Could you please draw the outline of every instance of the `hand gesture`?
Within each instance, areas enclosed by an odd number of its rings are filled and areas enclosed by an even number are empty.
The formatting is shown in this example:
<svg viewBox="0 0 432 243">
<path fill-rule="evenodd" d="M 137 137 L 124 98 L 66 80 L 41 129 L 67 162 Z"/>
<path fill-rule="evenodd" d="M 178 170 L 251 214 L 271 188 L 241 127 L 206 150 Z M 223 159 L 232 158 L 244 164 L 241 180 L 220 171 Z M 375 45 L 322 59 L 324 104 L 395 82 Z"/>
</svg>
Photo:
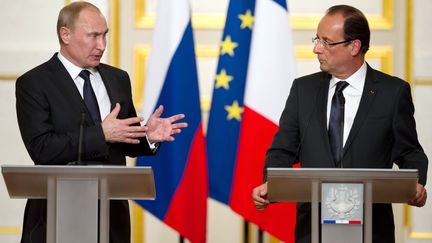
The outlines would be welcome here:
<svg viewBox="0 0 432 243">
<path fill-rule="evenodd" d="M 253 189 L 252 194 L 252 198 L 255 205 L 255 208 L 258 210 L 263 210 L 267 208 L 270 203 L 267 199 L 267 183 L 265 183 Z"/>
<path fill-rule="evenodd" d="M 408 202 L 409 205 L 418 207 L 422 207 L 425 205 L 427 198 L 427 194 L 426 190 L 422 184 L 417 183 L 416 190 L 416 194 L 414 198 Z"/>
<path fill-rule="evenodd" d="M 145 137 L 147 132 L 148 128 L 144 126 L 140 126 L 134 125 L 144 120 L 142 117 L 135 117 L 124 119 L 117 119 L 121 107 L 117 102 L 115 108 L 107 116 L 104 120 L 101 125 L 105 136 L 105 141 L 112 143 L 123 143 L 136 144 L 140 143 L 139 138 Z"/>
<path fill-rule="evenodd" d="M 147 137 L 149 142 L 153 143 L 167 141 L 174 141 L 174 135 L 180 133 L 182 128 L 186 128 L 188 124 L 186 122 L 174 123 L 179 120 L 184 118 L 186 116 L 183 114 L 179 114 L 166 118 L 161 118 L 163 110 L 163 106 L 161 104 L 156 110 L 150 117 L 146 125 L 147 129 Z"/>
</svg>

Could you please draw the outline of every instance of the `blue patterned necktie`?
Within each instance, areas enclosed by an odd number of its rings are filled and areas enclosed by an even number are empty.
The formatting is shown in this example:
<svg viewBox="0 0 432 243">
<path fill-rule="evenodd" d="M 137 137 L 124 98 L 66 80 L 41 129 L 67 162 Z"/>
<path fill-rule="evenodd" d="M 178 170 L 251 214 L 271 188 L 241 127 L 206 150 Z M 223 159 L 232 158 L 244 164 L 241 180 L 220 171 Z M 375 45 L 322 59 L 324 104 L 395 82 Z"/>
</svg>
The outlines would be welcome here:
<svg viewBox="0 0 432 243">
<path fill-rule="evenodd" d="M 332 99 L 329 123 L 328 135 L 333 157 L 336 163 L 336 167 L 341 167 L 343 166 L 341 162 L 342 155 L 343 149 L 343 137 L 344 117 L 344 113 L 345 99 L 342 92 L 349 84 L 345 81 L 339 81 L 336 85 L 335 92 Z"/>
<path fill-rule="evenodd" d="M 82 70 L 79 75 L 80 77 L 84 79 L 83 94 L 83 98 L 86 105 L 90 113 L 92 118 L 95 123 L 100 123 L 101 121 L 101 117 L 97 100 L 96 96 L 90 82 L 90 72 L 87 70 Z"/>
</svg>

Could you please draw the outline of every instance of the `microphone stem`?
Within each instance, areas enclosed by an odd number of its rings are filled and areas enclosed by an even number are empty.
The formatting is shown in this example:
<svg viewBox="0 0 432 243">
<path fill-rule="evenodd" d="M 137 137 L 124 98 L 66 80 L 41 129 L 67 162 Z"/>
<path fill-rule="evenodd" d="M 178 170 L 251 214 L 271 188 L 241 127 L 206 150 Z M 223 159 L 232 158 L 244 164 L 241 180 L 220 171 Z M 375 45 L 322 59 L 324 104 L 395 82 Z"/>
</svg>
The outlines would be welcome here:
<svg viewBox="0 0 432 243">
<path fill-rule="evenodd" d="M 79 134 L 78 149 L 78 155 L 77 164 L 80 164 L 81 162 L 82 152 L 83 136 L 83 130 L 85 117 L 85 113 L 81 113 L 81 117 L 80 128 Z"/>
</svg>

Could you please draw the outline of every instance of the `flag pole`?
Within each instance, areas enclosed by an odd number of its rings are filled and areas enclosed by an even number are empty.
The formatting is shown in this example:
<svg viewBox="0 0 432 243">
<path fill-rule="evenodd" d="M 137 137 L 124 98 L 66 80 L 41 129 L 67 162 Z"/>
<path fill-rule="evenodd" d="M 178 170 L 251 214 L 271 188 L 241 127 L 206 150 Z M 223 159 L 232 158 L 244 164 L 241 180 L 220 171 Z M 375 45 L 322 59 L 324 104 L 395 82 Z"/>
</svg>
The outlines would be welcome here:
<svg viewBox="0 0 432 243">
<path fill-rule="evenodd" d="M 257 235 L 258 239 L 257 242 L 259 243 L 263 243 L 264 233 L 261 229 L 261 228 L 258 227 L 258 233 L 257 231 L 258 237 Z"/>
<path fill-rule="evenodd" d="M 245 220 L 243 220 L 243 232 L 244 236 L 243 237 L 244 241 L 242 242 L 246 243 L 249 243 L 249 222 Z"/>
</svg>

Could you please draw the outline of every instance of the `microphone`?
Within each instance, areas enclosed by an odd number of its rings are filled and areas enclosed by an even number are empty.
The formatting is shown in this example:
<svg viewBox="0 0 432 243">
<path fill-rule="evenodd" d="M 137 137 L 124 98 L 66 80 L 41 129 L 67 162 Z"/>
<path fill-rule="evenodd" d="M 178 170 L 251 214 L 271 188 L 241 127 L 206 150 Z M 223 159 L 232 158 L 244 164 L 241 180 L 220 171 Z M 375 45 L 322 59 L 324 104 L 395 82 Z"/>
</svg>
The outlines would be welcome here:
<svg viewBox="0 0 432 243">
<path fill-rule="evenodd" d="M 78 147 L 77 156 L 77 161 L 70 162 L 66 165 L 86 165 L 86 164 L 82 162 L 82 151 L 83 139 L 83 135 L 84 123 L 86 116 L 85 112 L 81 112 L 80 126 L 79 129 Z"/>
<path fill-rule="evenodd" d="M 85 118 L 86 114 L 83 112 L 81 113 L 80 128 L 79 132 L 78 149 L 78 153 L 77 164 L 82 164 L 81 160 L 82 158 L 82 154 L 83 136 L 83 131 Z"/>
</svg>

